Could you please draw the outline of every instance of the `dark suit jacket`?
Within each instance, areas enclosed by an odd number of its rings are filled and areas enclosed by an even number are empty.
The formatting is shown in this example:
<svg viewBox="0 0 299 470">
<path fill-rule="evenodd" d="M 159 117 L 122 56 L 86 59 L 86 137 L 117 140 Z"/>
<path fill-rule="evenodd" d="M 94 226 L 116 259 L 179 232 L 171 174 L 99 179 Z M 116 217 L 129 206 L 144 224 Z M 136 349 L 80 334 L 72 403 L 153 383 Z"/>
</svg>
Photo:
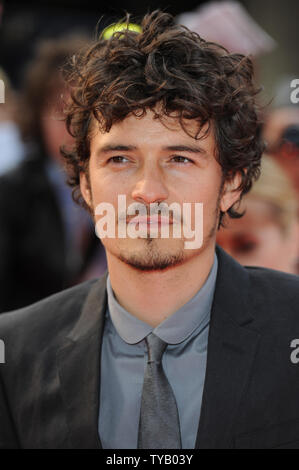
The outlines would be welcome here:
<svg viewBox="0 0 299 470">
<path fill-rule="evenodd" d="M 210 325 L 207 368 L 196 448 L 299 448 L 299 365 L 291 361 L 291 342 L 299 337 L 299 277 L 259 268 L 243 268 L 223 251 L 217 247 L 219 267 Z M 98 425 L 101 345 L 106 305 L 106 275 L 99 280 L 90 281 L 55 295 L 27 308 L 0 316 L 0 335 L 6 346 L 6 364 L 0 366 L 0 448 L 101 448 L 98 436 Z"/>
<path fill-rule="evenodd" d="M 85 268 L 99 243 L 93 231 L 90 234 L 82 261 L 76 264 L 68 262 L 76 257 L 67 253 L 64 225 L 59 205 L 45 169 L 45 161 L 39 154 L 33 154 L 24 161 L 15 169 L 0 178 L 0 313 L 27 306 L 50 295 L 74 285 Z"/>
</svg>

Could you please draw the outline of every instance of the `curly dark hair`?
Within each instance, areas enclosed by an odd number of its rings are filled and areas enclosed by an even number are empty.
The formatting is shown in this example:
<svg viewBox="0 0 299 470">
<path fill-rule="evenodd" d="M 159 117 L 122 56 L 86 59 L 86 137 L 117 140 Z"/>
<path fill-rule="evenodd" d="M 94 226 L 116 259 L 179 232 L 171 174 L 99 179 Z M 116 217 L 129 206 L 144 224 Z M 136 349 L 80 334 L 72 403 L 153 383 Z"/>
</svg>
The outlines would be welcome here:
<svg viewBox="0 0 299 470">
<path fill-rule="evenodd" d="M 128 29 L 115 33 L 108 41 L 100 38 L 86 50 L 73 57 L 70 67 L 67 71 L 66 78 L 71 88 L 71 100 L 66 115 L 66 122 L 68 130 L 75 139 L 73 151 L 62 150 L 67 166 L 68 174 L 68 182 L 73 188 L 73 197 L 75 201 L 86 207 L 80 191 L 79 180 L 80 172 L 85 172 L 88 176 L 88 164 L 90 153 L 90 132 L 95 118 L 99 123 L 101 130 L 108 132 L 114 123 L 121 121 L 131 114 L 142 116 L 149 110 L 154 111 L 156 119 L 176 115 L 183 129 L 188 133 L 184 123 L 185 119 L 198 120 L 198 133 L 192 137 L 199 138 L 199 132 L 205 124 L 213 127 L 217 150 L 216 158 L 223 170 L 223 181 L 230 180 L 238 171 L 243 177 L 240 185 L 241 197 L 250 190 L 254 180 L 258 178 L 260 170 L 260 162 L 264 147 L 260 132 L 260 108 L 255 97 L 260 90 L 255 87 L 253 80 L 254 69 L 251 59 L 240 54 L 231 54 L 220 45 L 206 41 L 197 34 L 176 23 L 172 16 L 159 10 L 144 16 L 141 23 L 142 33 L 137 33 Z M 229 217 L 236 218 L 243 216 L 233 206 L 228 211 Z M 219 225 L 223 222 L 223 212 L 221 214 Z M 129 14 L 125 21 L 129 24 Z"/>
</svg>

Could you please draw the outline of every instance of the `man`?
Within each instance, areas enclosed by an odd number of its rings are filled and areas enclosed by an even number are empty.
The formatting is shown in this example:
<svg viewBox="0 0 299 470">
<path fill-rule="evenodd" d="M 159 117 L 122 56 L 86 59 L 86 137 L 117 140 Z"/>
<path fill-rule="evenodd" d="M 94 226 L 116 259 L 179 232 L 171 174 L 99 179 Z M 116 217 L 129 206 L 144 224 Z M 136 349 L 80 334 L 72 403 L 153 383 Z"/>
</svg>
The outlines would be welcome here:
<svg viewBox="0 0 299 470">
<path fill-rule="evenodd" d="M 65 152 L 75 196 L 92 213 L 107 253 L 108 272 L 104 277 L 61 292 L 32 306 L 0 317 L 0 334 L 5 346 L 5 364 L 1 365 L 0 448 L 62 448 L 151 449 L 299 447 L 299 380 L 297 351 L 299 332 L 298 305 L 298 277 L 264 269 L 242 267 L 214 244 L 217 230 L 225 215 L 239 216 L 235 206 L 258 174 L 263 145 L 260 139 L 251 62 L 239 55 L 229 55 L 221 48 L 176 25 L 169 15 L 155 11 L 143 19 L 141 33 L 124 30 L 107 40 L 99 40 L 89 50 L 73 59 L 73 68 L 68 80 L 74 88 L 66 122 L 77 144 L 71 153 Z M 151 213 L 156 204 L 176 204 L 168 223 L 173 229 L 168 238 L 161 236 L 166 224 L 166 212 Z M 202 228 L 202 242 L 191 249 L 186 243 L 199 224 Z M 138 207 L 137 213 L 119 206 L 118 196 L 126 197 L 126 202 Z M 183 218 L 177 209 L 182 206 L 196 208 Z M 173 228 L 188 225 L 190 230 L 177 237 Z M 115 217 L 105 218 L 103 207 L 116 209 Z M 103 236 L 114 225 L 119 229 L 115 236 Z M 197 207 L 203 207 L 203 219 L 197 218 Z"/>
<path fill-rule="evenodd" d="M 28 145 L 24 160 L 11 171 L 0 177 L 0 279 L 2 287 L 0 294 L 0 313 L 6 312 L 27 306 L 56 292 L 77 284 L 84 277 L 89 280 L 95 276 L 88 277 L 93 259 L 97 256 L 99 269 L 102 265 L 98 255 L 102 255 L 103 273 L 106 269 L 104 250 L 95 236 L 90 216 L 73 202 L 71 189 L 65 183 L 65 174 L 59 146 L 71 140 L 61 116 L 66 89 L 60 68 L 64 65 L 66 58 L 74 54 L 78 48 L 88 43 L 84 36 L 73 35 L 51 40 L 42 41 L 38 46 L 34 58 L 28 66 L 20 109 L 26 109 L 19 117 L 23 136 Z"/>
</svg>

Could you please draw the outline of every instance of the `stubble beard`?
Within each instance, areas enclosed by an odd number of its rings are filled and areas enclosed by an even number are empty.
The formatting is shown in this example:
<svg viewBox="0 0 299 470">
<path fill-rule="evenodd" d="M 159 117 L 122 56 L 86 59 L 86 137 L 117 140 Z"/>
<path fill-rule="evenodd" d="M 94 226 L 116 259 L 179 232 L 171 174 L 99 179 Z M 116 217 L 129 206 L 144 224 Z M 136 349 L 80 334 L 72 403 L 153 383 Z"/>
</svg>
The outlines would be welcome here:
<svg viewBox="0 0 299 470">
<path fill-rule="evenodd" d="M 167 269 L 181 264 L 185 261 L 186 255 L 183 246 L 183 241 L 179 240 L 177 241 L 180 246 L 173 253 L 169 250 L 161 249 L 160 239 L 146 238 L 141 241 L 143 244 L 143 249 L 138 252 L 130 253 L 120 250 L 117 256 L 119 260 L 140 271 L 163 271 Z"/>
<path fill-rule="evenodd" d="M 163 271 L 183 264 L 187 261 L 205 251 L 212 241 L 216 240 L 216 235 L 219 223 L 220 207 L 220 202 L 222 194 L 223 181 L 219 190 L 214 216 L 213 224 L 208 233 L 204 238 L 201 248 L 194 250 L 185 250 L 184 245 L 185 239 L 175 239 L 178 245 L 173 252 L 162 247 L 165 246 L 166 238 L 161 248 L 161 239 L 157 238 L 143 238 L 139 241 L 143 244 L 142 249 L 133 252 L 121 243 L 116 243 L 115 247 L 103 244 L 105 248 L 110 254 L 129 266 L 141 272 Z M 93 200 L 91 200 L 91 206 L 89 206 L 90 213 L 94 214 L 94 209 Z M 131 243 L 137 242 L 132 238 Z M 92 214 L 94 222 L 96 218 Z"/>
<path fill-rule="evenodd" d="M 208 233 L 204 238 L 202 246 L 198 249 L 191 250 L 184 248 L 185 239 L 177 239 L 145 238 L 137 240 L 130 240 L 130 243 L 134 244 L 136 248 L 131 249 L 119 242 L 116 247 L 108 247 L 108 251 L 114 256 L 127 265 L 141 272 L 165 271 L 174 267 L 181 265 L 205 251 L 210 244 L 215 241 L 218 228 L 220 211 L 220 205 L 221 191 L 219 195 L 214 213 L 213 223 Z M 137 249 L 137 243 L 139 246 Z"/>
</svg>

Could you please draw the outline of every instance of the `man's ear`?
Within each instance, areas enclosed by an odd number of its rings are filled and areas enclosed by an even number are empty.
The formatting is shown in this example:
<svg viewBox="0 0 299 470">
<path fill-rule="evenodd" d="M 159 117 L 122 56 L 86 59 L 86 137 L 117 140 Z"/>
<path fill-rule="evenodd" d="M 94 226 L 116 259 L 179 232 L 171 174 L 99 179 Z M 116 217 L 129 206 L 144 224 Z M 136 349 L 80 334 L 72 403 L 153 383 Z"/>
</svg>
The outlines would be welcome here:
<svg viewBox="0 0 299 470">
<path fill-rule="evenodd" d="M 86 204 L 90 207 L 92 206 L 92 199 L 90 185 L 89 180 L 86 174 L 87 173 L 81 172 L 80 175 L 80 190 Z"/>
<path fill-rule="evenodd" d="M 242 177 L 241 173 L 238 172 L 234 177 L 225 181 L 221 199 L 220 204 L 220 210 L 223 212 L 227 212 L 240 198 L 242 191 L 241 189 L 238 189 L 242 181 Z"/>
</svg>

